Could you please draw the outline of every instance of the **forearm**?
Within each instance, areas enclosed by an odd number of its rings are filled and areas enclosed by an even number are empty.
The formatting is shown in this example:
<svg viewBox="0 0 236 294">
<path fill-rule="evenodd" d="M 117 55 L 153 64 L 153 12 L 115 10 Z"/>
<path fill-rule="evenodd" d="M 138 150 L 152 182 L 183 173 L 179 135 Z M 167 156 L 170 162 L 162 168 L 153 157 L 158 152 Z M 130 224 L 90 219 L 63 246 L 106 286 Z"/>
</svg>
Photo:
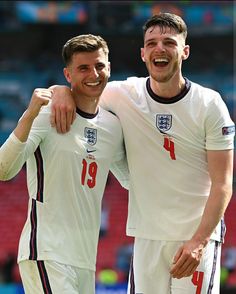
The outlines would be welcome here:
<svg viewBox="0 0 236 294">
<path fill-rule="evenodd" d="M 29 104 L 27 109 L 19 121 L 17 126 L 14 131 L 14 133 L 18 139 L 22 142 L 26 142 L 34 120 L 38 115 L 40 111 L 41 107 L 47 105 L 52 95 L 52 90 L 38 88 L 36 89 L 35 89 L 33 93 Z"/>
<path fill-rule="evenodd" d="M 28 155 L 34 150 L 34 145 L 37 145 L 40 138 L 34 140 L 36 142 L 32 142 L 26 145 L 26 142 L 29 136 L 33 122 L 38 115 L 40 110 L 43 105 L 47 105 L 49 101 L 49 97 L 51 96 L 51 92 L 47 90 L 41 89 L 36 89 L 32 95 L 31 100 L 27 109 L 22 116 L 13 132 L 6 142 L 1 146 L 0 151 L 0 180 L 7 180 L 15 176 L 19 170 L 20 170 L 27 159 Z"/>
<path fill-rule="evenodd" d="M 209 196 L 204 209 L 200 223 L 198 227 L 190 240 L 186 241 L 178 250 L 174 257 L 174 263 L 170 272 L 174 278 L 180 278 L 192 275 L 199 264 L 203 253 L 203 249 L 207 244 L 217 225 L 223 216 L 232 195 L 233 164 L 233 150 L 221 150 L 217 151 L 208 151 L 207 153 L 208 169 L 211 180 L 211 187 Z M 187 269 L 182 270 L 183 263 Z"/>
<path fill-rule="evenodd" d="M 3 145 L 1 146 L 0 151 L 0 180 L 5 181 L 13 178 L 21 169 L 25 161 L 24 154 L 25 147 L 26 143 L 24 143 L 20 142 L 13 132 Z"/>
<path fill-rule="evenodd" d="M 26 142 L 34 120 L 30 115 L 28 111 L 26 111 L 21 118 L 18 123 L 16 127 L 11 135 L 4 144 L 0 147 L 0 180 L 8 180 L 14 177 L 21 169 L 25 161 L 24 154 L 25 146 L 25 142 Z"/>
<path fill-rule="evenodd" d="M 15 136 L 22 142 L 26 142 L 28 138 L 30 132 L 34 119 L 34 118 L 27 109 L 26 111 L 21 118 L 18 123 L 16 127 L 13 132 L 14 132 Z"/>
<path fill-rule="evenodd" d="M 213 185 L 207 202 L 204 211 L 200 224 L 197 229 L 192 238 L 194 240 L 200 244 L 204 246 L 208 243 L 209 239 L 217 225 L 224 215 L 226 209 L 231 198 L 232 194 L 232 186 L 230 182 L 227 184 L 223 184 Z"/>
</svg>

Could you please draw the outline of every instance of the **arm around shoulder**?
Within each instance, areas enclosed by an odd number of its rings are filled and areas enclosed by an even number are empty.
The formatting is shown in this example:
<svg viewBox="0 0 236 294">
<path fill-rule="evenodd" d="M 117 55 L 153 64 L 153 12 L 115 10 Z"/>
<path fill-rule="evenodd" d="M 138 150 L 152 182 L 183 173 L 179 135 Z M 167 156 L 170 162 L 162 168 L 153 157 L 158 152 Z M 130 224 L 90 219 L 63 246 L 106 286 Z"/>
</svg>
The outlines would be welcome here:
<svg viewBox="0 0 236 294">
<path fill-rule="evenodd" d="M 52 104 L 51 108 L 52 112 L 50 118 L 51 124 L 54 128 L 55 126 L 58 133 L 65 133 L 69 131 L 71 126 L 75 119 L 76 115 L 76 107 L 72 93 L 70 88 L 66 86 L 61 86 L 57 85 L 49 88 L 53 90 L 52 100 Z"/>
</svg>

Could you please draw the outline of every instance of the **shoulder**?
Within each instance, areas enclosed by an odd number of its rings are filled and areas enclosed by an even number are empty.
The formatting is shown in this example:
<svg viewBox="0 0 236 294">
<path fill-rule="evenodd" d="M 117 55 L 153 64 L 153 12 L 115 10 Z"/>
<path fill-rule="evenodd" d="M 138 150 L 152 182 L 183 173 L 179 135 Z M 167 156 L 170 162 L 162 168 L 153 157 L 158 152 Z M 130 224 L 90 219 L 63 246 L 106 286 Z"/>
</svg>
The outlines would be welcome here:
<svg viewBox="0 0 236 294">
<path fill-rule="evenodd" d="M 116 115 L 116 114 L 111 111 L 113 110 L 106 110 L 100 106 L 99 115 L 100 126 L 112 133 L 117 134 L 122 132 L 122 127 L 119 119 Z"/>
<path fill-rule="evenodd" d="M 101 119 L 107 123 L 108 122 L 109 122 L 113 125 L 120 125 L 120 121 L 118 117 L 117 118 L 116 114 L 109 110 L 109 111 L 100 106 L 99 109 L 99 114 L 98 114 Z"/>
<path fill-rule="evenodd" d="M 123 100 L 130 99 L 135 100 L 145 91 L 146 87 L 146 82 L 147 78 L 146 78 L 131 77 L 127 79 L 122 81 L 115 81 L 109 82 L 105 89 L 104 90 L 101 101 L 103 101 L 103 102 L 105 106 L 107 102 L 110 105 L 119 105 L 122 99 Z"/>
<path fill-rule="evenodd" d="M 200 105 L 198 106 L 202 105 L 202 107 L 218 107 L 216 108 L 226 107 L 225 101 L 223 99 L 220 93 L 217 91 L 208 87 L 203 86 L 197 83 L 191 82 L 191 91 L 190 91 L 193 101 L 196 101 L 194 102 Z"/>
<path fill-rule="evenodd" d="M 129 90 L 133 88 L 137 88 L 146 84 L 146 82 L 147 78 L 141 77 L 129 77 L 125 80 L 119 81 L 112 81 L 108 83 L 107 88 L 110 89 L 114 89 L 112 88 L 119 89 Z"/>
<path fill-rule="evenodd" d="M 35 119 L 33 125 L 33 127 L 39 127 L 50 128 L 50 124 L 51 106 L 51 100 L 46 106 L 42 106 L 40 111 L 38 115 Z"/>
<path fill-rule="evenodd" d="M 123 136 L 123 133 L 121 124 L 119 119 L 113 112 L 106 110 L 100 106 L 98 115 L 96 120 L 97 122 L 97 128 L 101 130 L 104 136 L 106 136 L 110 138 L 111 141 L 112 139 L 112 145 L 113 143 L 115 144 L 121 140 Z"/>
<path fill-rule="evenodd" d="M 195 95 L 197 94 L 206 100 L 212 100 L 221 98 L 220 93 L 215 90 L 214 90 L 210 88 L 199 84 L 194 82 L 191 82 L 191 86 L 193 94 Z"/>
<path fill-rule="evenodd" d="M 47 105 L 41 107 L 40 114 L 49 115 L 51 114 L 51 106 L 52 102 L 51 99 Z"/>
</svg>

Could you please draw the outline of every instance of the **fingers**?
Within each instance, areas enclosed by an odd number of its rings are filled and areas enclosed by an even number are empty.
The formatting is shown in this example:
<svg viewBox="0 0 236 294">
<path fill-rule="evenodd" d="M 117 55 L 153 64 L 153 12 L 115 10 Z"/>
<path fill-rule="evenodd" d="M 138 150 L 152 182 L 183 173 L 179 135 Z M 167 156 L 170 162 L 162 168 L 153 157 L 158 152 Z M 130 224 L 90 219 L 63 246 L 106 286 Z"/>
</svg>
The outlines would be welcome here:
<svg viewBox="0 0 236 294">
<path fill-rule="evenodd" d="M 50 122 L 52 127 L 55 127 L 58 133 L 65 133 L 69 131 L 72 124 L 75 118 L 76 112 L 74 111 L 67 111 L 63 108 L 65 107 L 57 108 L 53 107 L 53 105 L 52 104 L 51 111 Z"/>
<path fill-rule="evenodd" d="M 174 279 L 175 278 L 179 279 L 181 278 L 191 276 L 194 272 L 200 263 L 200 260 L 202 255 L 202 251 L 200 250 L 189 251 L 183 250 L 185 249 L 181 247 L 177 252 L 174 258 L 173 265 L 170 271 L 170 273 Z"/>
<path fill-rule="evenodd" d="M 31 118 L 35 118 L 38 114 L 42 106 L 47 105 L 49 102 L 52 95 L 52 91 L 50 90 L 38 88 L 36 89 L 35 89 L 33 93 L 27 109 L 27 113 Z"/>
<path fill-rule="evenodd" d="M 181 246 L 178 250 L 174 257 L 173 261 L 173 265 L 174 264 L 178 261 L 181 256 L 183 250 L 183 246 Z"/>
<path fill-rule="evenodd" d="M 54 108 L 52 106 L 51 108 L 50 123 L 52 127 L 56 127 L 56 112 Z"/>
<path fill-rule="evenodd" d="M 33 93 L 32 98 L 32 103 L 36 105 L 37 104 L 41 106 L 46 105 L 48 104 L 52 96 L 52 90 L 49 90 L 41 88 L 36 88 Z"/>
<path fill-rule="evenodd" d="M 43 88 L 36 88 L 34 91 L 33 96 L 35 96 L 39 98 L 43 98 L 47 100 L 47 104 L 49 101 L 48 99 L 51 99 L 53 92 L 54 91 Z"/>
<path fill-rule="evenodd" d="M 200 262 L 200 260 L 194 260 L 186 258 L 187 259 L 181 260 L 181 262 L 177 264 L 176 265 L 174 268 L 173 267 L 171 273 L 173 278 L 175 278 L 179 279 L 185 277 L 191 276 L 194 273 Z"/>
<path fill-rule="evenodd" d="M 67 113 L 64 111 L 62 111 L 58 114 L 60 114 L 60 121 L 58 125 L 59 125 L 59 130 L 57 130 L 62 132 L 60 133 L 65 133 L 70 130 L 70 124 L 67 120 Z"/>
<path fill-rule="evenodd" d="M 66 112 L 66 117 L 64 117 L 66 118 L 62 117 L 64 123 L 63 124 L 64 128 L 62 128 L 62 129 L 63 132 L 67 132 L 71 129 L 70 128 L 74 121 L 76 116 L 76 110 L 74 107 L 74 109 L 68 112 Z"/>
<path fill-rule="evenodd" d="M 52 127 L 55 127 L 58 133 L 65 133 L 69 131 L 71 126 L 75 119 L 76 115 L 76 108 L 74 100 L 71 94 L 71 91 L 67 89 L 67 92 L 63 87 L 63 91 L 56 92 L 56 89 L 53 90 L 53 93 L 51 109 L 50 122 Z"/>
</svg>

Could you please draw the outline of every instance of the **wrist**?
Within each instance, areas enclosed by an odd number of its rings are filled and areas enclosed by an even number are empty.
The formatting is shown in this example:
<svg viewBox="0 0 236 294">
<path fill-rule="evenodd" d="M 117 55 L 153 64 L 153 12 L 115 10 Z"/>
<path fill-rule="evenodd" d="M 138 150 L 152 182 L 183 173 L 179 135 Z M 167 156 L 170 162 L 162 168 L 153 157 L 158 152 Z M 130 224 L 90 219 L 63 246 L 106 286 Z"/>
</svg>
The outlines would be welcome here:
<svg viewBox="0 0 236 294">
<path fill-rule="evenodd" d="M 210 239 L 210 237 L 205 237 L 201 235 L 194 235 L 192 238 L 192 240 L 204 248 L 205 248 L 208 243 Z"/>
</svg>

